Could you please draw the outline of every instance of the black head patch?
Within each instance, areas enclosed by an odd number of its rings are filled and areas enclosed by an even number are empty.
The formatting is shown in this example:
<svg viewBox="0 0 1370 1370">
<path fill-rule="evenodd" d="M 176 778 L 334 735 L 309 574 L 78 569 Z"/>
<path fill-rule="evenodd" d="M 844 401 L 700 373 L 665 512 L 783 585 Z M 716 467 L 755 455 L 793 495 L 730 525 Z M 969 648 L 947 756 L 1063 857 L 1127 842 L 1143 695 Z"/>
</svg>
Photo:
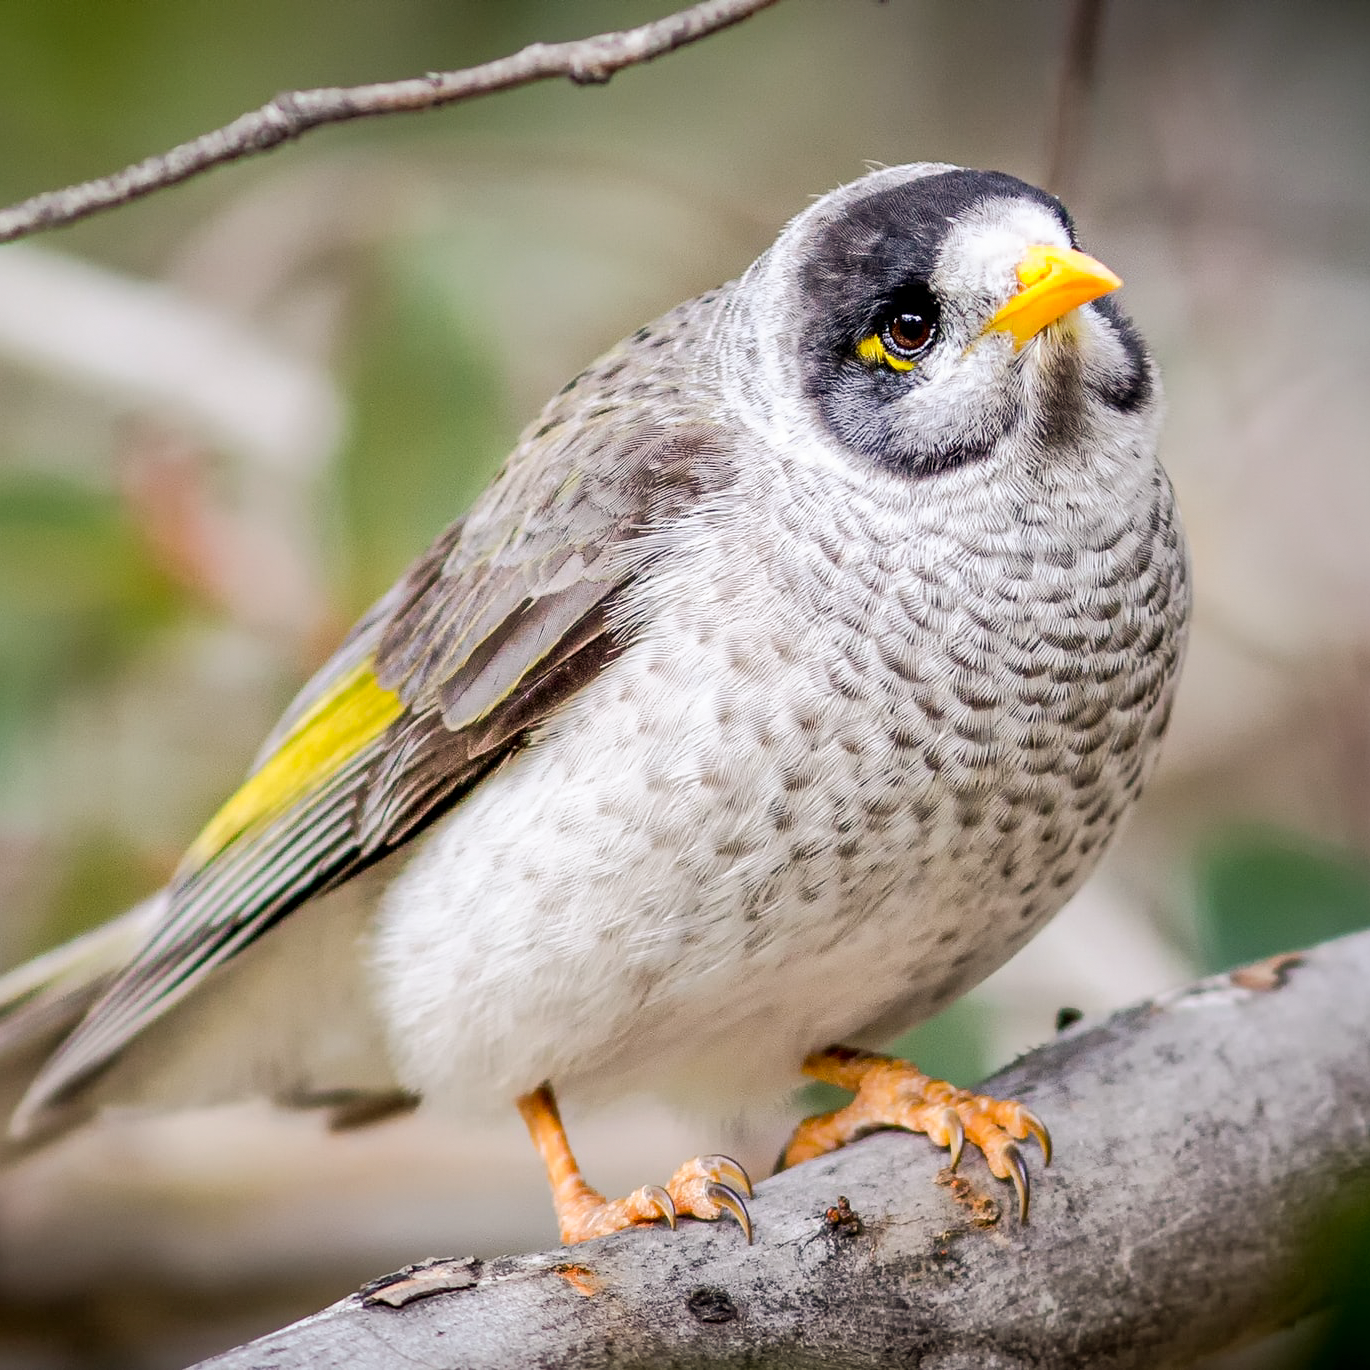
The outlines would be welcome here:
<svg viewBox="0 0 1370 1370">
<path fill-rule="evenodd" d="M 1130 319 L 1123 313 L 1114 296 L 1106 294 L 1093 302 L 1096 310 L 1114 330 L 1122 344 L 1127 363 L 1125 371 L 1109 383 L 1102 393 L 1108 402 L 1123 413 L 1131 413 L 1151 400 L 1154 390 L 1154 383 L 1145 345 Z"/>
<path fill-rule="evenodd" d="M 958 169 L 879 189 L 856 201 L 814 234 L 800 278 L 803 315 L 798 332 L 804 390 L 832 431 L 850 447 L 881 462 L 895 464 L 913 474 L 930 474 L 984 456 L 1004 431 L 994 415 L 964 440 L 913 453 L 893 433 L 889 401 L 919 382 L 918 371 L 896 374 L 862 365 L 854 356 L 855 343 L 872 333 L 911 287 L 928 287 L 952 226 L 987 200 L 1022 199 L 1045 207 L 1060 223 L 1075 246 L 1075 226 L 1057 198 L 1006 173 Z"/>
<path fill-rule="evenodd" d="M 1060 200 L 1006 173 L 956 169 L 875 191 L 856 202 L 818 233 L 801 277 L 804 296 L 813 312 L 810 321 L 818 325 L 825 318 L 861 326 L 911 281 L 926 285 L 937 265 L 952 225 L 984 202 L 995 199 L 1023 199 L 1043 206 L 1063 225 L 1072 246 L 1078 246 L 1073 223 Z"/>
</svg>

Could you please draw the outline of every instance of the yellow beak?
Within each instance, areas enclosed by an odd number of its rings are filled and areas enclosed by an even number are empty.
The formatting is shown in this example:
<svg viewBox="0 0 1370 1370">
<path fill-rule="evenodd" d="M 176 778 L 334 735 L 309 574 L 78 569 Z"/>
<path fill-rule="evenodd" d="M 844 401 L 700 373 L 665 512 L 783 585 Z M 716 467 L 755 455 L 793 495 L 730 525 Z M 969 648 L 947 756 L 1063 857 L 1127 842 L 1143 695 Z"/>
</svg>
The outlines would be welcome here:
<svg viewBox="0 0 1370 1370">
<path fill-rule="evenodd" d="M 1075 250 L 1040 243 L 1029 247 L 1016 269 L 1021 288 L 989 321 L 985 329 L 1010 331 L 1019 349 L 1043 329 L 1076 307 L 1116 289 L 1123 283 L 1118 276 L 1092 257 Z"/>
</svg>

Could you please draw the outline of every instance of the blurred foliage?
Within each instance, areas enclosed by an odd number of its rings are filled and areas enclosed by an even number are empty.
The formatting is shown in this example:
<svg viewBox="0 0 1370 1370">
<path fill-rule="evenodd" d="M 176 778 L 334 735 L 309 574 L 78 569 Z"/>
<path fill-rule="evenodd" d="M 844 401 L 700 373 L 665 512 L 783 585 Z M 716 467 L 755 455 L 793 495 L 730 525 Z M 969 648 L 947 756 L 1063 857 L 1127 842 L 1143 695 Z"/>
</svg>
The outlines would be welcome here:
<svg viewBox="0 0 1370 1370">
<path fill-rule="evenodd" d="M 43 941 L 70 938 L 103 921 L 104 910 L 131 907 L 166 874 L 115 831 L 95 828 L 82 832 L 63 855 L 58 878 L 48 900 L 48 914 L 43 931 Z M 35 944 L 29 951 L 38 952 L 43 948 Z"/>
<path fill-rule="evenodd" d="M 172 620 L 179 596 L 152 558 L 120 501 L 109 493 L 93 490 L 61 477 L 0 467 L 0 657 L 6 665 L 0 676 L 0 772 L 15 738 L 54 705 L 54 682 L 66 688 L 85 684 L 135 651 L 148 634 Z"/>
<path fill-rule="evenodd" d="M 1318 1282 L 1332 1285 L 1332 1305 L 1323 1330 L 1315 1339 L 1315 1349 L 1306 1359 L 1302 1356 L 1288 1370 L 1349 1370 L 1366 1365 L 1370 1346 L 1370 1186 L 1363 1184 L 1349 1188 L 1336 1213 L 1325 1216 L 1307 1247 L 1308 1272 L 1295 1272 L 1299 1279 L 1315 1272 Z"/>
<path fill-rule="evenodd" d="M 490 344 L 492 327 L 461 294 L 448 243 L 441 238 L 407 242 L 382 254 L 373 287 L 357 318 L 348 368 L 356 418 L 341 458 L 340 481 L 351 568 L 353 607 L 360 608 L 385 590 L 403 565 L 465 507 L 486 483 L 507 450 L 511 428 L 501 368 Z"/>
<path fill-rule="evenodd" d="M 1197 911 L 1202 963 L 1212 973 L 1282 952 L 1301 948 L 1370 926 L 1370 865 L 1355 854 L 1320 844 L 1290 832 L 1266 828 L 1238 828 L 1210 839 L 1197 857 Z"/>
</svg>

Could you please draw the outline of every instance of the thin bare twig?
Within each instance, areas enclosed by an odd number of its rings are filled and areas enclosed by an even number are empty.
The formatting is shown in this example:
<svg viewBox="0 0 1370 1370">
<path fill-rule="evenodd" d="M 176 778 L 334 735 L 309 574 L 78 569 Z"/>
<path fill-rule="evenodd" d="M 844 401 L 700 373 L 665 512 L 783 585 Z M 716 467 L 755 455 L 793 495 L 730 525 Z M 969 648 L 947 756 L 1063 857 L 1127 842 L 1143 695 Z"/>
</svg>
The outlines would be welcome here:
<svg viewBox="0 0 1370 1370">
<path fill-rule="evenodd" d="M 384 114 L 430 109 L 563 75 L 578 84 L 604 83 L 620 69 L 643 63 L 733 25 L 774 4 L 777 0 L 705 0 L 689 8 L 638 27 L 556 44 L 535 43 L 510 56 L 464 70 L 429 73 L 421 77 L 345 88 L 322 88 L 281 93 L 265 105 L 220 128 L 105 177 L 35 196 L 0 212 L 0 242 L 11 241 L 50 228 L 65 225 L 187 179 L 217 165 L 266 151 L 321 125 Z"/>
<path fill-rule="evenodd" d="M 1086 135 L 1086 127 L 1096 75 L 1099 41 L 1106 0 L 1073 0 L 1060 73 L 1048 157 L 1047 188 L 1068 201 L 1075 188 Z"/>
</svg>

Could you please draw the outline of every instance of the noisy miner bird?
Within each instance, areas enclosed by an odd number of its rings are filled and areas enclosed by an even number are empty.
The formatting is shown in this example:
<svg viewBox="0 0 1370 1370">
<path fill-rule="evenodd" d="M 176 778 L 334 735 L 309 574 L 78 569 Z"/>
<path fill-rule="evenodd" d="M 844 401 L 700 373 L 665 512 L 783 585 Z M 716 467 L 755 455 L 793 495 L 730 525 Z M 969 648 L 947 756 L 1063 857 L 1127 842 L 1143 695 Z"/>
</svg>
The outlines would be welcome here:
<svg viewBox="0 0 1370 1370">
<path fill-rule="evenodd" d="M 720 1114 L 792 1090 L 800 1072 L 855 1092 L 848 1107 L 801 1123 L 784 1157 L 792 1165 L 884 1125 L 921 1132 L 956 1156 L 968 1139 L 1028 1205 L 1028 1174 L 1015 1141 L 1048 1133 L 1026 1107 L 964 1092 L 869 1050 L 945 1006 L 1017 950 L 1081 884 L 1147 779 L 1171 708 L 1190 604 L 1186 548 L 1169 481 L 1158 462 L 1159 379 L 1137 332 L 1107 297 L 1120 280 L 1078 249 L 1072 221 L 1057 199 L 1006 174 L 920 164 L 879 170 L 816 200 L 737 281 L 687 302 L 632 335 L 567 384 L 526 431 L 494 483 L 371 610 L 289 708 L 244 783 L 195 840 L 169 887 L 119 922 L 8 977 L 0 1046 L 46 1034 L 56 1047 L 13 1115 L 12 1136 L 38 1139 L 105 1104 L 185 1105 L 257 1092 L 362 1114 L 418 1098 L 461 1116 L 519 1108 L 546 1165 L 565 1242 L 655 1220 L 734 1214 L 750 1235 L 743 1170 L 724 1156 L 695 1158 L 662 1184 L 608 1201 L 580 1176 L 555 1097 L 584 1105 L 645 1091 Z"/>
</svg>

